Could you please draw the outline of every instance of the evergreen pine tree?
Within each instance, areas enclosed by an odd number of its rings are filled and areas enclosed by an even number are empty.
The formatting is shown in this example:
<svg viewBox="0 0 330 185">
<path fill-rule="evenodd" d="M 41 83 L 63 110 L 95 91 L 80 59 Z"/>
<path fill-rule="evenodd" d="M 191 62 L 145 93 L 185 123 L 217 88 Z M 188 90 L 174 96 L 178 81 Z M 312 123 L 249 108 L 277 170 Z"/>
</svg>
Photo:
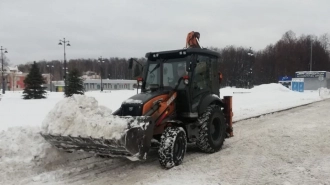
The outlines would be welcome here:
<svg viewBox="0 0 330 185">
<path fill-rule="evenodd" d="M 41 85 L 45 84 L 44 78 L 43 77 L 35 61 L 33 63 L 30 71 L 26 78 L 24 80 L 25 87 L 23 93 L 23 99 L 38 99 L 47 98 L 43 95 L 46 94 L 46 90 L 44 90 L 48 87 L 44 87 Z"/>
<path fill-rule="evenodd" d="M 65 90 L 65 96 L 68 97 L 72 96 L 74 94 L 84 94 L 84 92 L 83 79 L 81 78 L 80 77 L 79 71 L 77 69 L 73 69 L 73 70 L 69 72 L 67 82 L 67 86 Z"/>
</svg>

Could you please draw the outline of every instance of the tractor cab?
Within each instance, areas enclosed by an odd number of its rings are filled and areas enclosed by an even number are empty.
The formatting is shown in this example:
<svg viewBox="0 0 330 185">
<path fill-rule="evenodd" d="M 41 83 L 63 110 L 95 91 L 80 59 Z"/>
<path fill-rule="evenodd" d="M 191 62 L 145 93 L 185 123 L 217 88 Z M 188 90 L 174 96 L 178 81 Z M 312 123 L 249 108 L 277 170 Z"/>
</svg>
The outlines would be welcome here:
<svg viewBox="0 0 330 185">
<path fill-rule="evenodd" d="M 220 81 L 218 71 L 218 62 L 219 54 L 208 49 L 192 48 L 186 49 L 146 53 L 147 63 L 144 68 L 141 86 L 141 93 L 153 93 L 151 92 L 167 93 L 173 90 L 177 92 L 178 97 L 176 100 L 176 109 L 179 117 L 192 118 L 197 118 L 198 116 L 201 100 L 206 96 L 212 94 L 219 96 Z"/>
</svg>

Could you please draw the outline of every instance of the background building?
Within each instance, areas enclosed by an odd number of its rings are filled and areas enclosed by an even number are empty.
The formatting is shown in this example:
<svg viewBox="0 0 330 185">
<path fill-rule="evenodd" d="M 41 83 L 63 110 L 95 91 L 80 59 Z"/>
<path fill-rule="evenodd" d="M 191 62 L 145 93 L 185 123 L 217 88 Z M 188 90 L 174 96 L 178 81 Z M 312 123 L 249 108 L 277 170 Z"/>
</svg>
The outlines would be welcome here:
<svg viewBox="0 0 330 185">
<path fill-rule="evenodd" d="M 5 67 L 4 72 L 4 76 L 6 84 L 6 90 L 11 91 L 23 91 L 25 87 L 24 85 L 24 81 L 28 73 L 24 73 L 19 70 L 17 66 L 12 67 L 8 66 L 9 67 Z M 49 90 L 50 75 L 51 74 L 42 74 L 43 77 L 45 81 L 44 87 L 45 85 Z M 2 76 L 0 74 L 0 82 L 3 82 L 2 81 Z M 1 87 L 2 85 L 2 83 L 0 85 Z M 2 87 L 1 88 L 2 90 Z"/>
<path fill-rule="evenodd" d="M 25 87 L 24 84 L 24 80 L 29 73 L 23 73 L 19 71 L 17 66 L 14 67 L 6 67 L 4 71 L 5 71 L 5 80 L 7 85 L 5 90 L 12 91 L 23 91 Z M 107 79 L 102 79 L 103 90 L 125 90 L 123 89 L 131 90 L 137 87 L 137 81 L 135 80 Z M 86 91 L 97 91 L 101 90 L 101 81 L 100 76 L 93 72 L 89 71 L 84 73 L 82 77 L 84 80 L 84 86 Z M 44 77 L 45 83 L 43 86 L 48 88 L 46 90 L 50 91 L 59 92 L 64 92 L 64 81 L 54 81 L 50 82 L 51 77 L 49 73 L 41 75 Z M 1 75 L 0 76 L 0 80 L 2 80 Z"/>
<path fill-rule="evenodd" d="M 303 78 L 304 86 L 304 90 L 316 90 L 322 87 L 326 88 L 330 88 L 330 72 L 324 71 L 299 71 L 295 72 L 295 78 Z"/>
<path fill-rule="evenodd" d="M 131 80 L 111 79 L 102 79 L 103 90 L 133 90 L 137 85 L 137 81 L 135 80 Z M 101 89 L 101 80 L 99 79 L 85 79 L 84 81 L 84 85 L 85 91 L 100 91 Z M 52 81 L 52 87 L 53 91 L 58 92 L 63 92 L 64 90 L 64 81 Z"/>
</svg>

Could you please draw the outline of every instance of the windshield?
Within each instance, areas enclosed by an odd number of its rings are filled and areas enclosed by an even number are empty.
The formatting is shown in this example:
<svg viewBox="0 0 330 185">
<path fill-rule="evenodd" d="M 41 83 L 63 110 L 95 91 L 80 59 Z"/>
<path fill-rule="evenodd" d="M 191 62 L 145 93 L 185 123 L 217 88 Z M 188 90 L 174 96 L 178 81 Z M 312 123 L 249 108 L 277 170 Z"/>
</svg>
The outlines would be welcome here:
<svg viewBox="0 0 330 185">
<path fill-rule="evenodd" d="M 150 89 L 150 85 L 155 84 L 161 85 L 160 84 L 160 73 L 159 75 L 160 70 L 159 65 L 160 67 L 159 63 L 157 66 L 157 63 L 153 63 L 155 64 L 150 64 L 147 71 L 146 84 L 146 86 L 145 84 L 146 89 Z"/>
<path fill-rule="evenodd" d="M 161 59 L 149 64 L 146 78 L 145 87 L 147 90 L 150 89 L 150 85 L 157 85 L 166 87 L 170 87 L 175 88 L 180 77 L 181 77 L 188 74 L 186 70 L 186 58 L 181 58 L 179 59 L 166 59 L 168 60 Z M 163 73 L 160 73 L 161 66 L 159 65 L 163 64 L 162 69 L 163 67 Z M 160 79 L 160 78 L 162 74 L 163 76 L 163 80 L 162 85 Z M 184 86 L 185 85 L 181 84 L 180 83 L 179 88 L 183 88 Z"/>
</svg>

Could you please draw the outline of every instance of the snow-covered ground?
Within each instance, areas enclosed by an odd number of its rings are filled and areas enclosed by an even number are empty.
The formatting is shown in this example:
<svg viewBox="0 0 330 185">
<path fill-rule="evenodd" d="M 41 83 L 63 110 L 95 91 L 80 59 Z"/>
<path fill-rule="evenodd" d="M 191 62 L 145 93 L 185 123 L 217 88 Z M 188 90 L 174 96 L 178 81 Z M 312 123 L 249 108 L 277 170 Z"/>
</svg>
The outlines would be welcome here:
<svg viewBox="0 0 330 185">
<path fill-rule="evenodd" d="M 53 109 L 58 102 L 64 98 L 63 93 L 52 92 L 47 94 L 47 99 L 35 100 L 22 100 L 22 92 L 13 92 L 7 91 L 0 102 L 0 113 L 1 119 L 0 130 L 4 130 L 9 127 L 18 126 L 40 126 L 43 121 L 48 113 Z M 111 91 L 111 93 L 106 92 L 102 93 L 98 92 L 87 92 L 85 96 L 95 97 L 99 104 L 107 107 L 114 111 L 120 107 L 121 102 L 125 100 L 132 95 L 136 94 L 136 90 L 123 90 L 119 91 Z"/>
<path fill-rule="evenodd" d="M 321 100 L 327 97 L 329 93 L 327 89 L 311 91 L 305 91 L 304 93 L 294 92 L 279 84 L 268 84 L 264 85 L 258 86 L 252 89 L 244 89 L 227 87 L 220 90 L 220 96 L 233 96 L 233 103 L 234 121 L 235 121 L 266 113 L 285 109 Z M 53 109 L 58 102 L 64 98 L 63 93 L 52 92 L 47 95 L 47 99 L 35 100 L 22 100 L 22 92 L 13 92 L 7 91 L 0 101 L 0 113 L 1 119 L 0 130 L 5 130 L 10 127 L 19 126 L 40 126 L 48 113 Z M 94 97 L 97 101 L 98 105 L 106 107 L 114 111 L 120 107 L 121 103 L 130 97 L 136 94 L 136 90 L 117 90 L 119 91 L 103 92 L 105 93 L 95 92 L 87 92 L 85 95 L 90 97 Z"/>
<path fill-rule="evenodd" d="M 325 177 L 330 176 L 330 169 L 324 165 L 329 163 L 329 159 L 324 152 L 329 152 L 329 147 L 323 139 L 329 138 L 329 123 L 323 119 L 330 120 L 328 114 L 324 111 L 330 109 L 328 100 L 316 107 L 302 108 L 304 113 L 292 111 L 278 114 L 283 116 L 267 116 L 263 118 L 244 121 L 234 125 L 234 131 L 235 137 L 227 140 L 223 150 L 219 153 L 208 155 L 198 153 L 192 146 L 182 165 L 167 171 L 162 170 L 157 163 L 157 154 L 153 155 L 144 163 L 128 161 L 124 159 L 104 159 L 97 157 L 93 157 L 89 154 L 70 154 L 61 152 L 47 144 L 38 133 L 47 114 L 64 98 L 62 93 L 49 93 L 47 99 L 39 100 L 23 100 L 20 92 L 7 92 L 0 101 L 0 157 L 0 184 L 68 184 L 72 183 L 81 184 L 186 184 L 244 184 L 245 180 L 252 180 L 247 182 L 265 184 L 280 184 L 291 183 L 295 185 L 302 173 L 315 177 L 316 181 L 301 181 L 297 184 L 311 184 L 309 182 L 318 182 L 329 183 Z M 294 92 L 278 84 L 268 84 L 249 89 L 227 88 L 221 89 L 221 96 L 233 95 L 233 103 L 234 121 L 245 119 L 263 114 L 286 109 L 330 98 L 330 92 L 326 88 L 318 91 Z M 86 96 L 93 97 L 97 100 L 99 105 L 115 110 L 120 106 L 121 102 L 135 94 L 136 90 L 112 91 L 111 93 L 87 92 Z M 313 158 L 320 166 L 314 168 L 310 166 L 311 161 L 303 162 L 302 158 L 307 156 L 309 160 Z M 323 133 L 322 137 L 317 137 L 317 130 Z M 290 180 L 290 173 L 295 175 L 293 179 L 297 181 Z M 316 153 L 311 153 L 307 150 L 317 150 Z M 280 163 L 282 158 L 288 163 Z M 313 118 L 312 123 L 307 117 Z M 299 146 L 296 151 L 293 146 Z M 287 179 L 281 182 L 277 179 Z M 259 175 L 266 172 L 264 177 Z M 309 134 L 308 129 L 313 132 Z M 182 173 L 183 177 L 177 175 Z M 238 174 L 244 175 L 241 178 Z"/>
</svg>

